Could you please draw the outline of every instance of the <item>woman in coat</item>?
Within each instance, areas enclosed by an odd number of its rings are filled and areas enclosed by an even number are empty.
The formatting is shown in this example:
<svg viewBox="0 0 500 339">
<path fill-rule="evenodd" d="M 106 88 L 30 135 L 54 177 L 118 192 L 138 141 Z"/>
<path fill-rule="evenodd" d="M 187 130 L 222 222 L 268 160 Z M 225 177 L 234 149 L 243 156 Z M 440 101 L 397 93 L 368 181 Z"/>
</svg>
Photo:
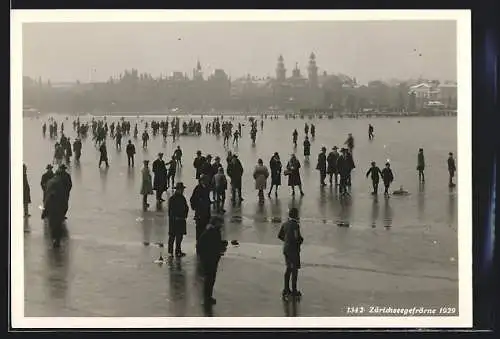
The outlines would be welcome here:
<svg viewBox="0 0 500 339">
<path fill-rule="evenodd" d="M 293 153 L 286 167 L 287 169 L 285 175 L 288 175 L 288 184 L 292 189 L 292 195 L 295 196 L 295 186 L 299 186 L 301 196 L 304 196 L 304 193 L 303 193 L 301 181 L 299 169 L 300 169 L 301 165 L 297 158 L 296 157 Z"/>
<path fill-rule="evenodd" d="M 275 186 L 276 187 L 275 192 L 275 196 L 277 196 L 277 192 L 278 188 L 281 184 L 281 180 L 282 164 L 279 155 L 276 151 L 270 161 L 271 181 L 271 185 L 270 190 L 268 194 L 268 197 L 270 197 L 272 190 L 273 186 Z"/>
<path fill-rule="evenodd" d="M 254 170 L 253 176 L 255 180 L 255 187 L 258 191 L 259 202 L 263 202 L 264 198 L 264 190 L 266 189 L 267 185 L 267 179 L 269 176 L 269 172 L 267 167 L 263 165 L 263 163 L 262 159 L 258 159 L 258 161 L 257 165 Z"/>
<path fill-rule="evenodd" d="M 28 182 L 27 173 L 27 168 L 25 164 L 23 164 L 23 201 L 24 213 L 24 217 L 29 217 L 30 215 L 28 210 L 28 206 L 31 202 L 30 187 Z"/>
<path fill-rule="evenodd" d="M 310 155 L 310 150 L 311 144 L 308 137 L 306 135 L 304 142 L 303 141 L 304 152 L 304 156 L 306 160 L 308 160 Z"/>
<path fill-rule="evenodd" d="M 151 173 L 149 167 L 149 162 L 148 160 L 144 160 L 144 166 L 141 172 L 142 172 L 142 181 L 140 193 L 143 197 L 143 209 L 146 210 L 149 206 L 148 202 L 147 201 L 147 196 L 149 195 L 153 195 L 153 189 Z"/>
</svg>

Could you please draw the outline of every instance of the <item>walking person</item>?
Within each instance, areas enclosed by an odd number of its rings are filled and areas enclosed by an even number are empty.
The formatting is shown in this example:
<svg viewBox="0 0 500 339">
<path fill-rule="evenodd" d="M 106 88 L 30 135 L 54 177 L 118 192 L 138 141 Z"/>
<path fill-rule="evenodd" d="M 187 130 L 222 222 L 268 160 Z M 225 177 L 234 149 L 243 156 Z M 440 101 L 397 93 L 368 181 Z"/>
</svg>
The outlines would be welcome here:
<svg viewBox="0 0 500 339">
<path fill-rule="evenodd" d="M 298 134 L 297 130 L 295 129 L 292 134 L 292 141 L 295 149 L 296 147 L 297 149 L 297 144 Z"/>
<path fill-rule="evenodd" d="M 286 167 L 285 175 L 288 175 L 288 184 L 292 189 L 292 196 L 295 196 L 295 186 L 299 186 L 301 196 L 304 196 L 304 192 L 303 194 L 301 179 L 299 169 L 300 171 L 301 165 L 299 161 L 296 157 L 295 154 L 292 154 L 290 159 Z"/>
<path fill-rule="evenodd" d="M 336 187 L 338 184 L 338 172 L 337 163 L 339 155 L 337 151 L 338 147 L 334 146 L 332 150 L 333 151 L 329 153 L 327 157 L 327 175 L 328 173 L 330 178 L 329 181 L 330 185 L 334 184 L 333 183 L 333 176 L 334 178 L 334 182 Z"/>
<path fill-rule="evenodd" d="M 144 166 L 141 172 L 142 172 L 142 180 L 140 193 L 143 197 L 142 203 L 143 207 L 143 210 L 146 211 L 149 206 L 148 202 L 147 201 L 147 196 L 149 195 L 153 195 L 153 187 L 150 169 L 149 168 L 149 160 L 144 160 L 143 162 Z"/>
<path fill-rule="evenodd" d="M 65 164 L 61 164 L 57 170 L 56 173 L 59 178 L 62 184 L 64 201 L 63 207 L 64 217 L 66 220 L 66 214 L 69 208 L 69 202 L 70 194 L 72 187 L 72 180 L 70 175 L 66 170 L 67 168 Z"/>
<path fill-rule="evenodd" d="M 107 152 L 107 148 L 105 142 L 102 142 L 99 149 L 100 153 L 99 165 L 97 166 L 100 168 L 103 161 L 105 164 L 107 169 L 109 167 L 108 156 Z"/>
<path fill-rule="evenodd" d="M 80 161 L 82 146 L 81 140 L 78 136 L 73 143 L 73 150 L 75 155 L 75 159 L 78 163 L 79 159 Z"/>
<path fill-rule="evenodd" d="M 282 297 L 287 300 L 290 296 L 295 297 L 301 297 L 301 292 L 297 289 L 298 271 L 301 267 L 300 256 L 300 249 L 304 239 L 303 238 L 300 231 L 298 208 L 291 208 L 289 212 L 289 219 L 282 225 L 278 234 L 278 238 L 283 241 L 283 253 L 285 258 L 286 268 L 284 275 L 284 287 L 282 293 Z M 292 288 L 290 291 L 290 277 Z"/>
<path fill-rule="evenodd" d="M 215 190 L 216 197 L 215 202 L 215 206 L 217 213 L 225 213 L 224 204 L 225 204 L 227 185 L 227 180 L 222 167 L 218 167 L 218 173 L 214 176 L 213 181 L 213 186 Z"/>
<path fill-rule="evenodd" d="M 175 178 L 178 164 L 176 159 L 174 155 L 173 155 L 170 161 L 166 163 L 166 166 L 168 166 L 168 172 L 166 180 L 166 188 L 168 189 L 170 185 L 170 181 L 171 183 L 171 187 L 173 191 L 175 188 Z"/>
<path fill-rule="evenodd" d="M 29 204 L 31 204 L 31 199 L 30 188 L 27 175 L 27 168 L 25 164 L 23 164 L 23 201 L 24 217 L 26 218 L 31 216 L 29 213 Z"/>
<path fill-rule="evenodd" d="M 346 148 L 341 148 L 341 155 L 338 157 L 337 162 L 337 168 L 340 178 L 339 187 L 339 191 L 342 195 L 346 195 L 348 194 L 347 187 L 348 181 L 348 177 L 350 173 L 350 167 L 347 160 L 346 156 L 348 151 Z"/>
<path fill-rule="evenodd" d="M 271 181 L 270 190 L 268 193 L 268 197 L 270 197 L 273 187 L 275 187 L 275 195 L 277 198 L 278 194 L 278 189 L 281 184 L 281 179 L 282 165 L 278 152 L 275 152 L 273 156 L 271 158 L 269 166 L 271 173 Z"/>
<path fill-rule="evenodd" d="M 142 145 L 143 149 L 147 149 L 148 145 L 149 135 L 147 131 L 145 130 L 142 135 Z"/>
<path fill-rule="evenodd" d="M 417 169 L 419 178 L 419 182 L 424 183 L 425 183 L 425 176 L 424 172 L 425 168 L 425 160 L 423 148 L 420 148 L 417 157 Z"/>
<path fill-rule="evenodd" d="M 303 144 L 304 149 L 303 151 L 306 162 L 307 161 L 309 160 L 310 152 L 311 143 L 310 142 L 308 136 L 306 136 L 304 141 Z"/>
<path fill-rule="evenodd" d="M 185 188 L 186 188 L 182 182 L 178 182 L 175 187 L 175 193 L 169 198 L 168 205 L 169 231 L 168 248 L 168 254 L 172 257 L 174 253 L 173 249 L 175 241 L 175 257 L 182 257 L 186 255 L 181 249 L 181 247 L 183 236 L 187 234 L 186 220 L 188 215 L 189 209 L 184 193 Z"/>
<path fill-rule="evenodd" d="M 128 167 L 134 167 L 134 156 L 136 153 L 135 146 L 136 145 L 132 144 L 132 140 L 128 140 L 128 145 L 127 143 L 126 150 L 128 163 Z"/>
<path fill-rule="evenodd" d="M 376 166 L 376 162 L 372 161 L 371 166 L 367 172 L 366 175 L 367 179 L 371 173 L 371 177 L 373 189 L 372 195 L 377 195 L 378 193 L 378 188 L 381 172 L 378 166 Z"/>
<path fill-rule="evenodd" d="M 193 166 L 195 169 L 196 177 L 197 181 L 200 177 L 202 173 L 201 174 L 202 165 L 205 161 L 205 159 L 202 155 L 201 151 L 199 149 L 196 153 L 196 157 L 195 157 L 193 162 Z"/>
<path fill-rule="evenodd" d="M 221 232 L 221 226 L 223 222 L 222 218 L 218 216 L 214 216 L 210 218 L 208 225 L 200 236 L 196 246 L 199 256 L 204 278 L 204 286 L 203 291 L 204 301 L 204 305 L 208 307 L 216 304 L 216 300 L 213 296 L 213 290 L 215 283 L 218 266 L 221 256 L 224 250 Z"/>
<path fill-rule="evenodd" d="M 174 160 L 176 161 L 178 166 L 181 167 L 182 167 L 182 154 L 183 154 L 179 144 L 174 152 L 173 157 L 174 155 Z"/>
<path fill-rule="evenodd" d="M 231 165 L 227 169 L 227 173 L 231 180 L 232 197 L 231 198 L 232 203 L 236 203 L 236 192 L 238 195 L 239 201 L 240 203 L 244 200 L 241 193 L 242 185 L 242 178 L 244 170 L 240 160 L 238 158 L 238 154 L 233 154 L 232 159 Z"/>
<path fill-rule="evenodd" d="M 46 195 L 47 185 L 50 179 L 52 179 L 54 176 L 54 172 L 52 171 L 53 167 L 50 163 L 46 167 L 46 172 L 42 175 L 40 184 L 42 189 L 43 197 L 42 201 L 45 201 Z"/>
<path fill-rule="evenodd" d="M 166 190 L 167 182 L 167 172 L 166 165 L 163 159 L 163 154 L 164 153 L 160 152 L 157 159 L 153 162 L 152 166 L 152 170 L 154 174 L 153 188 L 156 192 L 156 199 L 158 204 L 165 201 L 162 197 L 163 192 Z"/>
<path fill-rule="evenodd" d="M 266 189 L 267 185 L 267 179 L 269 176 L 269 172 L 268 168 L 264 165 L 262 159 L 258 159 L 258 161 L 253 173 L 253 177 L 255 180 L 255 187 L 258 191 L 259 204 L 260 203 L 264 203 L 264 190 Z"/>
<path fill-rule="evenodd" d="M 326 147 L 322 147 L 318 157 L 316 169 L 320 172 L 320 186 L 322 187 L 326 186 L 325 179 L 326 179 L 327 163 L 326 151 Z"/>
<path fill-rule="evenodd" d="M 42 219 L 47 218 L 52 242 L 54 248 L 60 247 L 60 242 L 62 238 L 64 229 L 63 225 L 65 212 L 65 206 L 67 203 L 66 199 L 65 188 L 61 179 L 60 172 L 56 171 L 55 175 L 47 182 L 46 197 L 44 204 L 44 209 L 42 213 Z"/>
<path fill-rule="evenodd" d="M 389 195 L 389 189 L 391 184 L 394 180 L 394 176 L 392 171 L 390 167 L 390 163 L 388 161 L 385 165 L 385 167 L 382 171 L 381 174 L 384 184 L 385 189 L 384 191 L 384 195 L 387 196 Z"/>
<path fill-rule="evenodd" d="M 449 178 L 449 187 L 453 187 L 456 185 L 453 183 L 453 179 L 455 175 L 456 169 L 456 165 L 455 160 L 453 157 L 453 153 L 451 152 L 449 152 L 449 156 L 447 162 L 448 166 Z"/>
</svg>

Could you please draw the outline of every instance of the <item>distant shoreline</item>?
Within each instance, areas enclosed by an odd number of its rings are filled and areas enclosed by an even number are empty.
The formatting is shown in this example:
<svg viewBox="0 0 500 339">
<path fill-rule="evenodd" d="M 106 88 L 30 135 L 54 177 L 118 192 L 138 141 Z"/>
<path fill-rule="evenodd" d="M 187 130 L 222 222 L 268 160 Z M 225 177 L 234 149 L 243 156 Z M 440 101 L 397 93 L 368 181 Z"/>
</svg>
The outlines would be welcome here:
<svg viewBox="0 0 500 339">
<path fill-rule="evenodd" d="M 270 112 L 265 113 L 251 112 L 224 112 L 214 113 L 210 112 L 204 113 L 190 113 L 186 112 L 172 113 L 160 113 L 144 112 L 140 113 L 134 112 L 121 112 L 99 113 L 61 113 L 57 112 L 47 113 L 29 113 L 23 112 L 23 117 L 61 116 L 78 117 L 93 117 L 97 118 L 110 117 L 128 117 L 150 118 L 163 117 L 210 117 L 231 116 L 240 117 L 258 117 L 267 115 L 268 117 L 275 116 L 307 119 L 311 118 L 330 119 L 341 119 L 346 118 L 350 119 L 363 118 L 400 118 L 423 117 L 456 117 L 457 111 L 445 111 L 429 113 L 430 112 L 420 113 L 418 112 L 410 113 L 388 112 L 384 113 L 337 113 L 333 115 L 325 113 L 306 113 Z"/>
</svg>

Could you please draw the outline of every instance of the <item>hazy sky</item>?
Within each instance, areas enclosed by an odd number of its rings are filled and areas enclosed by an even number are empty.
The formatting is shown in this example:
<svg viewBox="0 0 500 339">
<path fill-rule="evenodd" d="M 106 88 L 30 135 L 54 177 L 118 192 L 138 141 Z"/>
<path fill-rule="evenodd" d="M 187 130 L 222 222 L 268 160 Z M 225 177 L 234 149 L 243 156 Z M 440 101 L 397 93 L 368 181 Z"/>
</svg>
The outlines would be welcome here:
<svg viewBox="0 0 500 339">
<path fill-rule="evenodd" d="M 320 72 L 342 73 L 356 77 L 362 83 L 377 79 L 428 77 L 443 80 L 456 80 L 457 67 L 456 46 L 456 23 L 452 21 L 395 21 L 333 22 L 260 22 L 224 23 L 220 22 L 178 23 L 33 23 L 23 25 L 23 75 L 47 77 L 54 82 L 79 80 L 83 82 L 89 81 L 90 68 L 94 67 L 93 80 L 107 80 L 110 75 L 117 75 L 125 69 L 132 67 L 155 76 L 176 71 L 188 72 L 190 77 L 198 57 L 206 74 L 216 68 L 223 68 L 233 79 L 249 73 L 256 76 L 274 76 L 277 58 L 282 53 L 289 76 L 297 61 L 303 75 L 307 74 L 306 68 L 310 53 L 314 50 Z"/>
</svg>

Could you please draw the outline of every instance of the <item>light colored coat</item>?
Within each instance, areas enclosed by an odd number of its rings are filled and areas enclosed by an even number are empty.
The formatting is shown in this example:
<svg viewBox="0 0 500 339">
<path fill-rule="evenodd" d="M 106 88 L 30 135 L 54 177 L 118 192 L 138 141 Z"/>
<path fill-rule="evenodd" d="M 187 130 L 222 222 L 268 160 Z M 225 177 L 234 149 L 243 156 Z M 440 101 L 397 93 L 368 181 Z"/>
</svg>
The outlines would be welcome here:
<svg viewBox="0 0 500 339">
<path fill-rule="evenodd" d="M 153 193 L 153 189 L 151 173 L 148 167 L 146 167 L 142 169 L 142 181 L 140 193 L 142 195 L 152 195 Z"/>
<path fill-rule="evenodd" d="M 257 165 L 254 171 L 253 176 L 255 180 L 255 188 L 258 190 L 262 190 L 266 189 L 267 185 L 267 179 L 269 176 L 269 172 L 266 166 L 262 165 Z"/>
</svg>

